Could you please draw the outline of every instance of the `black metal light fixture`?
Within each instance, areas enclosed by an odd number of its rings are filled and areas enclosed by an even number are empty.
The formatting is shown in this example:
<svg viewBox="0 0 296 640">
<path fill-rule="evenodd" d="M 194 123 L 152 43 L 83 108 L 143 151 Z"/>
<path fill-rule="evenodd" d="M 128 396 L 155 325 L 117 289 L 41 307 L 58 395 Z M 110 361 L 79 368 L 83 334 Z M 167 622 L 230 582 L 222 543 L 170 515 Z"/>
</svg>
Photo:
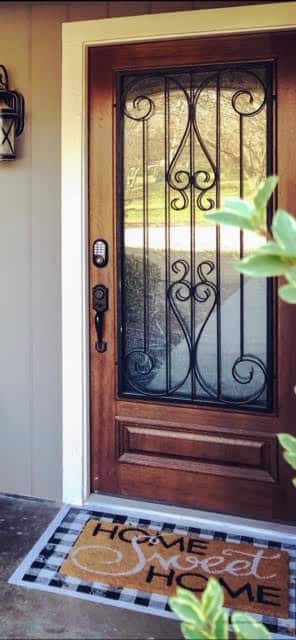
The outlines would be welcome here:
<svg viewBox="0 0 296 640">
<path fill-rule="evenodd" d="M 21 134 L 24 127 L 24 116 L 25 110 L 24 99 L 22 95 L 16 91 L 9 90 L 7 69 L 2 65 L 0 65 L 0 161 L 6 160 L 15 159 L 16 155 L 15 148 L 15 138 Z"/>
</svg>

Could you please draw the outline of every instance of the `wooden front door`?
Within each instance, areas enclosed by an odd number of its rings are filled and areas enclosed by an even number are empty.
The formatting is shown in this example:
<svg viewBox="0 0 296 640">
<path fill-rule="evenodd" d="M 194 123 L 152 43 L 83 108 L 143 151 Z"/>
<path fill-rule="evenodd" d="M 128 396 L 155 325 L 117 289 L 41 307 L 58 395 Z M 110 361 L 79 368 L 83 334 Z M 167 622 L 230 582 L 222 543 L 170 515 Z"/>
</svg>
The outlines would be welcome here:
<svg viewBox="0 0 296 640">
<path fill-rule="evenodd" d="M 295 212 L 296 192 L 295 169 L 296 70 L 291 54 L 296 44 L 296 36 L 292 32 L 195 39 L 91 48 L 89 52 L 89 257 L 91 418 L 91 491 L 108 493 L 266 519 L 295 521 L 295 492 L 291 485 L 291 471 L 284 461 L 275 436 L 280 431 L 296 432 L 293 385 L 296 381 L 296 361 L 292 327 L 296 308 L 278 301 L 274 282 L 241 277 L 235 269 L 236 261 L 259 244 L 254 235 L 212 225 L 205 214 L 219 206 L 226 195 L 250 198 L 265 175 L 279 173 L 279 202 L 282 207 Z"/>
</svg>

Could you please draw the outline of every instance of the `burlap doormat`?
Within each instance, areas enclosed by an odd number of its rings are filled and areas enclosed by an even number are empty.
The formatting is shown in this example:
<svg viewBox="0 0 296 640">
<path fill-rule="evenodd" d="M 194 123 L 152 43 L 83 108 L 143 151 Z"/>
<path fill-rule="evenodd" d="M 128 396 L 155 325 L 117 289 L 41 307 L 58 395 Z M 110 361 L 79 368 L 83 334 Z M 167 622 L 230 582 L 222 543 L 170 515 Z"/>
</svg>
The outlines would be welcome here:
<svg viewBox="0 0 296 640">
<path fill-rule="evenodd" d="M 169 607 L 168 597 L 174 594 L 178 585 L 191 590 L 198 595 L 202 593 L 210 576 L 215 576 L 222 586 L 225 597 L 225 606 L 231 609 L 244 610 L 254 614 L 257 619 L 267 624 L 273 633 L 295 633 L 295 574 L 296 546 L 289 541 L 268 540 L 248 537 L 241 532 L 214 531 L 194 526 L 182 526 L 169 522 L 153 522 L 145 518 L 136 519 L 125 514 L 107 513 L 94 509 L 66 507 L 58 516 L 9 581 L 13 584 L 20 584 L 39 589 L 80 597 L 98 602 L 107 602 L 123 607 L 175 618 Z"/>
<path fill-rule="evenodd" d="M 280 617 L 289 618 L 289 557 L 287 552 L 277 549 L 261 548 L 248 544 L 209 540 L 201 535 L 164 532 L 159 533 L 157 529 L 111 524 L 101 521 L 89 520 L 60 569 L 60 574 L 90 581 L 99 579 L 116 588 L 126 587 L 150 593 L 156 593 L 168 596 L 175 594 L 178 585 L 200 594 L 206 586 L 209 575 L 214 575 L 220 582 L 224 590 L 226 606 L 233 608 L 273 616 L 275 611 Z"/>
</svg>

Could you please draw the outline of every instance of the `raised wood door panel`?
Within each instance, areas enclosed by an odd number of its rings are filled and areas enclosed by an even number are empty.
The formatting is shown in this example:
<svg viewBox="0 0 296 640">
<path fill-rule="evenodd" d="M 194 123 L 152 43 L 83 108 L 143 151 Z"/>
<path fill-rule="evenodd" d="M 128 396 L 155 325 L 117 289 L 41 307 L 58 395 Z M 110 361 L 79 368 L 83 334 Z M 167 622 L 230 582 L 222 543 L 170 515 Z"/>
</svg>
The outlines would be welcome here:
<svg viewBox="0 0 296 640">
<path fill-rule="evenodd" d="M 90 344 L 92 491 L 109 493 L 267 519 L 293 521 L 294 492 L 291 483 L 291 471 L 283 461 L 276 437 L 279 431 L 295 431 L 292 417 L 295 410 L 292 381 L 296 379 L 295 349 L 292 340 L 296 309 L 277 300 L 275 292 L 271 316 L 274 330 L 269 332 L 268 363 L 272 376 L 269 380 L 269 393 L 273 396 L 272 403 L 267 393 L 265 403 L 249 406 L 205 401 L 193 395 L 190 402 L 182 402 L 182 396 L 157 398 L 156 392 L 142 395 L 124 383 L 128 360 L 122 360 L 123 345 L 120 336 L 123 324 L 121 308 L 123 235 L 120 221 L 122 202 L 122 183 L 117 179 L 122 167 L 121 131 L 118 125 L 118 84 L 123 75 L 165 69 L 217 68 L 222 64 L 265 64 L 273 69 L 273 81 L 270 91 L 270 101 L 276 99 L 276 110 L 272 106 L 274 131 L 266 143 L 270 145 L 266 171 L 276 170 L 280 177 L 279 199 L 280 205 L 293 212 L 296 191 L 293 134 L 295 127 L 294 115 L 296 105 L 294 65 L 289 58 L 295 44 L 295 36 L 293 32 L 282 34 L 263 34 L 127 45 L 89 49 L 89 156 Z M 104 284 L 109 289 L 109 309 L 104 316 L 104 336 L 108 350 L 99 354 L 94 347 L 97 341 L 92 304 L 92 289 L 99 284 Z M 92 258 L 92 248 L 95 238 L 105 238 L 109 247 L 109 261 L 105 268 L 95 268 Z M 248 289 L 244 288 L 240 300 L 248 304 Z M 245 315 L 245 322 L 250 323 L 250 316 Z"/>
</svg>

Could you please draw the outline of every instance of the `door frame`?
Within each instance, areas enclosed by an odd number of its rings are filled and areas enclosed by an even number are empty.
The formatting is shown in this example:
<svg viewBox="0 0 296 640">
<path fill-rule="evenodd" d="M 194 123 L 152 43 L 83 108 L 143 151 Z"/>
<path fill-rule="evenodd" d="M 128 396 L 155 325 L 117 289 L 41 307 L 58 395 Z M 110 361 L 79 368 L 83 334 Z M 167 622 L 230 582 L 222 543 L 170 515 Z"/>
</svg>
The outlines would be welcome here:
<svg viewBox="0 0 296 640">
<path fill-rule="evenodd" d="M 90 422 L 89 403 L 88 262 L 88 180 L 87 169 L 88 159 L 87 136 L 87 92 L 88 78 L 87 57 L 88 47 L 114 44 L 215 35 L 276 31 L 296 28 L 296 1 L 289 2 L 250 6 L 162 13 L 158 14 L 65 23 L 62 28 L 62 211 L 62 336 L 63 468 L 63 501 L 79 505 L 83 504 L 90 497 Z"/>
</svg>

